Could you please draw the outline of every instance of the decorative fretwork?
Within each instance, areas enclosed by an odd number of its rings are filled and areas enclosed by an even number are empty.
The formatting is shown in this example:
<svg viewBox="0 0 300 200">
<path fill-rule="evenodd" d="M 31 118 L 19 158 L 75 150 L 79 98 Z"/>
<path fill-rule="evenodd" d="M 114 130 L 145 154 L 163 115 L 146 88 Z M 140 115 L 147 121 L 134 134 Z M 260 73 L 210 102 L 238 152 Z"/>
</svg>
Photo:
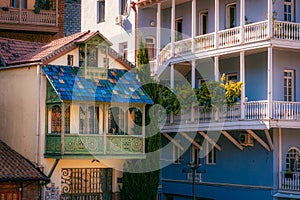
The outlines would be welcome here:
<svg viewBox="0 0 300 200">
<path fill-rule="evenodd" d="M 56 105 L 54 105 L 51 110 L 51 133 L 61 133 L 61 110 L 60 106 Z"/>
<path fill-rule="evenodd" d="M 56 103 L 61 102 L 61 101 L 55 90 L 54 90 L 52 86 L 49 82 L 48 80 L 47 82 L 47 92 L 46 99 L 46 103 Z"/>
<path fill-rule="evenodd" d="M 64 121 L 65 125 L 64 123 L 65 129 L 65 133 L 70 133 L 70 105 L 66 105 L 65 110 L 65 116 L 64 114 L 65 119 Z"/>
<path fill-rule="evenodd" d="M 107 136 L 107 152 L 113 154 L 117 154 L 136 153 L 142 153 L 143 151 L 143 138 L 141 137 L 130 136 L 126 135 L 122 136 L 123 135 L 120 135 L 116 136 Z"/>
<path fill-rule="evenodd" d="M 84 199 L 107 200 L 112 200 L 112 168 L 63 168 L 62 170 L 61 185 L 62 189 L 61 194 L 61 200 L 78 199 Z"/>
<path fill-rule="evenodd" d="M 59 135 L 49 134 L 45 137 L 47 137 L 46 142 L 46 153 L 61 153 L 61 136 Z"/>
<path fill-rule="evenodd" d="M 99 135 L 92 136 L 80 135 L 77 134 L 73 135 L 65 135 L 64 146 L 65 144 L 64 150 L 65 154 L 70 153 L 74 154 L 79 153 L 85 153 L 89 154 L 98 153 L 102 153 L 103 151 L 103 144 L 102 140 L 103 137 Z"/>
</svg>

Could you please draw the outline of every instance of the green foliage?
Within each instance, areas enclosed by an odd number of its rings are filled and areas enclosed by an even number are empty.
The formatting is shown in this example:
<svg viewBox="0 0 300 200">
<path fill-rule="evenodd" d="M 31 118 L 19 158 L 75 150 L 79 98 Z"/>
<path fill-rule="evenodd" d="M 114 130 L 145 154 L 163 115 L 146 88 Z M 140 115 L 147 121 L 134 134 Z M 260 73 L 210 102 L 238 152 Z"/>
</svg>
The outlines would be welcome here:
<svg viewBox="0 0 300 200">
<path fill-rule="evenodd" d="M 156 199 L 156 195 L 159 182 L 159 170 L 151 171 L 151 169 L 159 169 L 159 160 L 160 156 L 159 153 L 152 153 L 146 155 L 148 159 L 136 160 L 131 160 L 127 162 L 124 166 L 123 181 L 123 186 L 121 189 L 120 195 L 122 200 L 151 200 Z M 138 74 L 144 89 L 151 98 L 156 103 L 160 102 L 160 92 L 162 87 L 150 77 L 150 71 L 147 48 L 141 37 L 139 40 L 139 47 L 137 56 L 138 66 Z M 149 111 L 152 105 L 146 105 L 146 118 L 145 120 L 147 127 L 145 143 L 145 152 L 147 153 L 154 152 L 160 148 L 160 134 L 156 131 L 158 130 L 157 123 L 156 119 L 150 118 Z M 132 172 L 140 172 L 142 171 L 150 171 L 143 173 L 129 173 Z M 142 125 L 140 120 L 138 125 Z"/>
<path fill-rule="evenodd" d="M 151 81 L 150 72 L 150 68 L 148 55 L 148 51 L 145 41 L 144 43 L 141 36 L 139 39 L 137 56 L 138 72 L 139 77 L 142 83 L 142 84 L 147 83 L 148 83 Z"/>
</svg>

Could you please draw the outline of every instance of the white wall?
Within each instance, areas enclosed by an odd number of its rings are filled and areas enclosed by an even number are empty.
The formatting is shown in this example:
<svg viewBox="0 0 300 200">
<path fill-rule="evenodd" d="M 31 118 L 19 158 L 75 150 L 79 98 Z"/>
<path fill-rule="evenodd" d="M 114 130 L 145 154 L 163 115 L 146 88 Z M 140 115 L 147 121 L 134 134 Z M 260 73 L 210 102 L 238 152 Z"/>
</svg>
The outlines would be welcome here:
<svg viewBox="0 0 300 200">
<path fill-rule="evenodd" d="M 102 34 L 110 40 L 113 44 L 112 48 L 119 52 L 119 44 L 124 42 L 128 42 L 128 60 L 134 63 L 134 40 L 135 18 L 135 12 L 131 9 L 129 18 L 125 21 L 124 28 L 119 25 L 116 25 L 115 22 L 116 17 L 120 14 L 120 0 L 113 0 L 105 1 L 105 22 L 97 23 L 97 1 L 93 0 L 84 0 L 84 3 L 82 3 L 81 10 L 82 17 L 81 18 L 81 31 L 92 30 L 92 31 L 99 30 L 101 34 Z"/>
</svg>

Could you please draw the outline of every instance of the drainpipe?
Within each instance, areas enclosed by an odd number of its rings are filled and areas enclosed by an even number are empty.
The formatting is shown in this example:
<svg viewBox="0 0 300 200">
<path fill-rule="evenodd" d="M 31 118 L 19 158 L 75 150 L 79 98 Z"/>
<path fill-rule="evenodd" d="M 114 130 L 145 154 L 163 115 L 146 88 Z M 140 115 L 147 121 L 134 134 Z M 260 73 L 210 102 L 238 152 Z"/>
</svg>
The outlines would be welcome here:
<svg viewBox="0 0 300 200">
<path fill-rule="evenodd" d="M 35 152 L 35 162 L 38 166 L 39 164 L 39 148 L 40 140 L 39 142 L 40 136 L 39 131 L 40 125 L 39 127 L 40 107 L 40 64 L 37 64 L 37 68 L 36 75 L 37 75 L 36 82 L 36 115 L 36 138 L 35 145 L 36 143 Z"/>
</svg>

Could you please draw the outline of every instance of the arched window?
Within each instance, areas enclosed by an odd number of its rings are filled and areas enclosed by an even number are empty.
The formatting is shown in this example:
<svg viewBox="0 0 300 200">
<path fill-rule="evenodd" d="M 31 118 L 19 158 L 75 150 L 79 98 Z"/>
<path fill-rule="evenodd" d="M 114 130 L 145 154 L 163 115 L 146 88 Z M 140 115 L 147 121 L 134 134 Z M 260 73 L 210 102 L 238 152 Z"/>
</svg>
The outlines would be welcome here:
<svg viewBox="0 0 300 200">
<path fill-rule="evenodd" d="M 286 156 L 286 171 L 299 172 L 300 172 L 300 163 L 299 158 L 300 150 L 298 148 L 294 147 L 293 147 L 291 148 L 290 148 Z"/>
<path fill-rule="evenodd" d="M 128 109 L 128 134 L 131 135 L 141 135 L 142 133 L 142 115 L 141 111 L 138 108 L 132 107 Z"/>
<path fill-rule="evenodd" d="M 51 133 L 61 133 L 61 108 L 57 105 L 56 105 L 52 107 L 51 112 Z"/>
<path fill-rule="evenodd" d="M 117 107 L 111 107 L 108 111 L 108 132 L 111 134 L 125 134 L 125 125 L 124 121 L 125 117 L 124 112 L 121 108 Z"/>
</svg>

